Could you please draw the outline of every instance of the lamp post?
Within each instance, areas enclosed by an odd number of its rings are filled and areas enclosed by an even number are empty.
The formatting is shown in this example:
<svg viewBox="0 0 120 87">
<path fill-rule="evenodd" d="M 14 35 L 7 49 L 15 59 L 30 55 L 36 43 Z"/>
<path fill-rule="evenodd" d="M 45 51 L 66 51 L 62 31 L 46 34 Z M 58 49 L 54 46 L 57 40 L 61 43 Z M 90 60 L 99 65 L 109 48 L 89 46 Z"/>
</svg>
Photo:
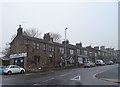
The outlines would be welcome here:
<svg viewBox="0 0 120 87">
<path fill-rule="evenodd" d="M 65 28 L 65 66 L 67 66 L 67 60 L 66 62 L 67 58 L 67 53 L 66 42 L 66 30 L 69 28 Z"/>
</svg>

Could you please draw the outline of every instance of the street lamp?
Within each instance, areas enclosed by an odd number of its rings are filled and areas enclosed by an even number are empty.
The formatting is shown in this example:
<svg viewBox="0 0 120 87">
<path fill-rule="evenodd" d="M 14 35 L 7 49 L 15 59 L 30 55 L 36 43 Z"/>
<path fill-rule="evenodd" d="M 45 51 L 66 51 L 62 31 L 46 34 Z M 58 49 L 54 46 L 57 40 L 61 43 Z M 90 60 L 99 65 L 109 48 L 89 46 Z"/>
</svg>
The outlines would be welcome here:
<svg viewBox="0 0 120 87">
<path fill-rule="evenodd" d="M 67 60 L 66 62 L 67 58 L 67 53 L 66 42 L 66 30 L 69 28 L 65 28 L 65 66 L 67 66 Z"/>
</svg>

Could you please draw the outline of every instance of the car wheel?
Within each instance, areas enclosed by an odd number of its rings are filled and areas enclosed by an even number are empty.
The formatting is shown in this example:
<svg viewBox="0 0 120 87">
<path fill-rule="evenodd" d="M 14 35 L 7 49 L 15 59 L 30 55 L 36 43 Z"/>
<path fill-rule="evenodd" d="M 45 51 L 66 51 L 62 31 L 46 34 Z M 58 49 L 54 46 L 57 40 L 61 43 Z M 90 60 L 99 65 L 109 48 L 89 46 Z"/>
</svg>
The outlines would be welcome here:
<svg viewBox="0 0 120 87">
<path fill-rule="evenodd" d="M 21 70 L 21 74 L 25 73 L 24 72 L 24 70 Z"/>
<path fill-rule="evenodd" d="M 11 75 L 13 73 L 10 71 L 8 71 L 8 75 Z"/>
</svg>

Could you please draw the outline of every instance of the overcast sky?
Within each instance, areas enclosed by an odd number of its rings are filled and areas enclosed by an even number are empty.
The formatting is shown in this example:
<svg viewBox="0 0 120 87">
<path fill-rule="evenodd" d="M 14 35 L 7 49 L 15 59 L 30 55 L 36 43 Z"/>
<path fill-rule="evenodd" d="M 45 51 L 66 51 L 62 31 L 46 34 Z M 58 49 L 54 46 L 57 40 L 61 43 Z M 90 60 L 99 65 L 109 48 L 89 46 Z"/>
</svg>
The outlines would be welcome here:
<svg viewBox="0 0 120 87">
<path fill-rule="evenodd" d="M 64 40 L 64 32 L 66 27 L 68 27 L 67 34 L 67 40 L 68 38 L 71 44 L 75 44 L 78 42 L 82 42 L 84 47 L 85 46 L 91 45 L 94 46 L 101 46 L 103 45 L 107 47 L 111 47 L 117 49 L 118 49 L 118 3 L 116 2 L 76 2 L 72 1 L 74 2 L 5 2 L 1 4 L 0 4 L 2 16 L 0 18 L 2 18 L 2 26 L 0 26 L 2 30 L 0 30 L 0 32 L 3 34 L 0 34 L 2 38 L 0 40 L 2 39 L 2 43 L 0 43 L 4 49 L 5 43 L 12 41 L 11 40 L 12 35 L 16 34 L 17 32 L 18 25 L 21 24 L 24 30 L 27 29 L 35 28 L 41 32 L 41 38 L 42 38 L 44 33 L 51 32 L 59 33 L 62 37 L 61 40 Z"/>
</svg>

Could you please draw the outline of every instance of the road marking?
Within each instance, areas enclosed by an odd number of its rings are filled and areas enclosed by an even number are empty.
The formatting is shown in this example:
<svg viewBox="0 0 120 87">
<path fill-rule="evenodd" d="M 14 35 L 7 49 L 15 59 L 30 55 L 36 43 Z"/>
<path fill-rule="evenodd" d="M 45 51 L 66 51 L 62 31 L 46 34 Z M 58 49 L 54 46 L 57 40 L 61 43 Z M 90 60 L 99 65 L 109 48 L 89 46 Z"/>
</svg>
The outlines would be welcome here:
<svg viewBox="0 0 120 87">
<path fill-rule="evenodd" d="M 54 79 L 55 78 L 51 78 L 49 79 L 42 82 L 46 82 Z"/>
<path fill-rule="evenodd" d="M 120 83 L 120 79 L 111 79 L 105 78 L 101 78 L 102 80 L 109 81 L 116 83 Z"/>
<path fill-rule="evenodd" d="M 108 81 L 113 82 L 118 81 L 116 82 L 120 82 L 120 79 L 114 79 L 104 78 L 100 78 L 96 77 L 97 75 L 110 70 L 114 68 L 111 68 L 111 69 L 100 71 L 102 72 L 98 72 L 94 74 L 93 73 L 93 78 L 100 80 Z M 115 82 L 114 84 L 116 84 Z"/>
<path fill-rule="evenodd" d="M 97 73 L 93 74 L 93 77 L 98 79 L 96 76 L 97 75 L 101 73 L 108 71 L 108 70 L 104 70 L 96 73 Z M 109 69 L 110 70 L 110 69 Z"/>
<path fill-rule="evenodd" d="M 32 84 L 35 85 L 40 85 L 38 84 Z"/>
<path fill-rule="evenodd" d="M 26 75 L 32 75 L 34 73 L 29 73 L 27 74 L 23 74 Z"/>
<path fill-rule="evenodd" d="M 76 76 L 69 80 L 73 80 L 80 81 L 81 79 L 80 74 L 79 76 Z"/>
<path fill-rule="evenodd" d="M 67 73 L 59 76 L 65 76 L 71 73 Z"/>
</svg>

